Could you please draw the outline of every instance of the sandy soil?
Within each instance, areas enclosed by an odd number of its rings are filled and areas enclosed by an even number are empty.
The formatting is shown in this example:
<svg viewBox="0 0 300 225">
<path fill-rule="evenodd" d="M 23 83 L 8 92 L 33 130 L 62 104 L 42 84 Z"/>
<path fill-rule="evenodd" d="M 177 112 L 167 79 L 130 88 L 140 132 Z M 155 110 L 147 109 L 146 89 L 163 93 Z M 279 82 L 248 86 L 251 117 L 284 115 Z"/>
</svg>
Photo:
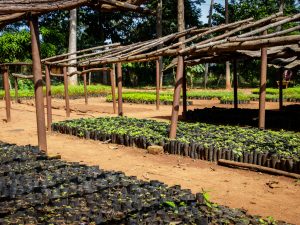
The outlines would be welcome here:
<svg viewBox="0 0 300 225">
<path fill-rule="evenodd" d="M 250 213 L 266 217 L 271 216 L 278 220 L 284 220 L 291 223 L 300 224 L 300 183 L 292 179 L 243 170 L 221 167 L 209 162 L 170 155 L 155 156 L 147 154 L 144 150 L 140 149 L 101 143 L 97 141 L 85 140 L 70 136 L 52 133 L 47 133 L 49 154 L 61 154 L 63 159 L 71 161 L 78 161 L 92 165 L 98 165 L 102 168 L 109 170 L 118 170 L 145 180 L 156 179 L 164 182 L 170 185 L 179 184 L 184 188 L 189 188 L 194 192 L 209 191 L 213 202 L 235 208 L 244 208 Z M 5 115 L 4 101 L 0 101 L 0 140 L 21 145 L 28 144 L 37 145 L 37 139 L 35 109 L 30 105 L 33 101 L 27 101 L 22 104 L 12 104 L 12 123 L 4 123 Z M 90 98 L 88 107 L 84 105 L 84 100 L 71 100 L 72 113 L 70 118 L 95 117 L 107 115 L 112 115 L 112 104 L 104 102 L 104 99 Z M 156 111 L 154 105 L 142 105 L 124 104 L 125 115 L 140 118 L 148 118 L 165 119 L 169 118 L 171 111 L 171 106 L 161 106 L 161 111 Z M 66 120 L 63 108 L 63 100 L 54 100 L 53 121 Z M 191 107 L 219 106 L 216 101 L 195 101 L 196 105 Z M 268 103 L 266 108 L 277 108 L 279 103 Z M 258 103 L 251 103 L 250 108 L 258 108 Z"/>
</svg>

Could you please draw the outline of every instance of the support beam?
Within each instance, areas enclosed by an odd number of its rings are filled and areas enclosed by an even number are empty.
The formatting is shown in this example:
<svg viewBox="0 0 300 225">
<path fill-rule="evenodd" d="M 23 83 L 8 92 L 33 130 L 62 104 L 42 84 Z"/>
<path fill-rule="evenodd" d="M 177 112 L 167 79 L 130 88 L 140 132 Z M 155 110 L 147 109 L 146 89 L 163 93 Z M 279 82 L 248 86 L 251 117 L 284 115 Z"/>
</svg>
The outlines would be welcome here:
<svg viewBox="0 0 300 225">
<path fill-rule="evenodd" d="M 116 95 L 115 91 L 116 87 L 115 74 L 115 63 L 114 65 L 113 63 L 112 68 L 110 71 L 111 88 L 112 94 L 113 108 L 113 112 L 115 115 L 117 111 L 116 102 Z"/>
<path fill-rule="evenodd" d="M 238 109 L 238 82 L 237 67 L 237 60 L 234 60 L 233 65 L 233 77 L 234 93 L 234 109 Z"/>
<path fill-rule="evenodd" d="M 117 72 L 118 80 L 117 78 L 118 84 L 118 114 L 119 116 L 123 116 L 123 109 L 122 92 L 122 65 L 121 63 L 117 63 Z"/>
<path fill-rule="evenodd" d="M 186 119 L 187 105 L 187 86 L 186 71 L 186 67 L 184 63 L 183 64 L 183 79 L 182 94 L 183 94 L 182 98 L 183 110 L 182 115 L 184 119 Z"/>
<path fill-rule="evenodd" d="M 88 100 L 87 85 L 87 74 L 85 73 L 83 73 L 84 88 L 85 103 L 85 105 L 88 105 Z M 82 69 L 85 70 L 84 66 Z"/>
<path fill-rule="evenodd" d="M 265 112 L 266 94 L 266 90 L 267 72 L 267 48 L 265 47 L 261 49 L 261 68 L 260 85 L 260 89 L 259 108 L 259 128 L 261 129 L 265 129 Z"/>
<path fill-rule="evenodd" d="M 43 92 L 42 69 L 41 64 L 39 38 L 38 16 L 34 16 L 30 15 L 29 22 L 31 37 L 32 58 L 33 66 L 34 85 L 35 95 L 36 114 L 37 122 L 38 144 L 40 150 L 46 152 L 47 152 L 46 128 L 45 121 L 44 103 Z"/>
<path fill-rule="evenodd" d="M 171 139 L 175 139 L 176 137 L 177 125 L 178 121 L 178 117 L 180 102 L 180 94 L 182 86 L 183 80 L 183 67 L 184 61 L 183 56 L 178 56 L 178 61 L 176 77 L 176 82 L 174 91 L 173 102 L 172 110 L 171 123 L 169 138 Z"/>
<path fill-rule="evenodd" d="M 279 109 L 282 110 L 283 108 L 283 73 L 282 69 L 279 69 Z"/>
<path fill-rule="evenodd" d="M 14 77 L 14 81 L 15 93 L 15 103 L 18 103 L 19 102 L 18 95 L 18 78 L 16 77 Z"/>
<path fill-rule="evenodd" d="M 46 94 L 47 112 L 47 128 L 51 133 L 52 117 L 52 111 L 51 88 L 50 67 L 49 69 L 49 67 L 47 64 L 45 68 L 46 87 Z"/>
<path fill-rule="evenodd" d="M 159 110 L 160 104 L 160 61 L 158 60 L 156 60 L 156 110 Z"/>
<path fill-rule="evenodd" d="M 67 67 L 63 67 L 64 81 L 64 85 L 65 99 L 66 115 L 68 117 L 70 117 L 70 107 L 69 100 L 68 85 Z"/>
<path fill-rule="evenodd" d="M 8 70 L 9 69 L 5 68 L 3 70 L 3 81 L 5 93 L 5 97 L 6 113 L 6 122 L 11 122 L 11 100 L 10 95 L 9 78 Z"/>
</svg>

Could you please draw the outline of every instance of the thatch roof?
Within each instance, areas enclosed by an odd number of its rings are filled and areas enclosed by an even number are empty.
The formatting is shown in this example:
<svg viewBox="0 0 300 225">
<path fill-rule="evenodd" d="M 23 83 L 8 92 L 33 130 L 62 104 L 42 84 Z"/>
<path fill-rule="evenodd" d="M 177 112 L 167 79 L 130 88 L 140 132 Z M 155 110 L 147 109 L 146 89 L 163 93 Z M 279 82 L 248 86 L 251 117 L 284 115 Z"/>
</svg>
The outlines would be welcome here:
<svg viewBox="0 0 300 225">
<path fill-rule="evenodd" d="M 70 10 L 82 6 L 88 6 L 94 9 L 99 10 L 108 11 L 121 10 L 134 11 L 142 13 L 152 13 L 151 11 L 144 7 L 139 6 L 148 0 L 2 0 L 0 3 L 0 27 L 2 27 L 6 24 L 24 19 L 31 14 L 37 14 L 39 15 L 58 10 Z"/>
</svg>

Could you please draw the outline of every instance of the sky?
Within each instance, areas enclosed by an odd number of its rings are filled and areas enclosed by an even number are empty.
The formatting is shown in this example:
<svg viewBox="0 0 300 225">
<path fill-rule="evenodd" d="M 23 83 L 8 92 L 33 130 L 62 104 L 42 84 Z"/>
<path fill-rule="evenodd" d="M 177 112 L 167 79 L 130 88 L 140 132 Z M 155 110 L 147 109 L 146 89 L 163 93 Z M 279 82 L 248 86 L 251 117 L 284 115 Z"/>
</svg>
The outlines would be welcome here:
<svg viewBox="0 0 300 225">
<path fill-rule="evenodd" d="M 210 0 L 206 0 L 206 2 L 202 4 L 201 5 L 201 13 L 202 15 L 200 19 L 203 23 L 207 23 L 208 22 L 208 18 L 207 17 L 209 12 L 210 2 L 211 2 Z M 222 0 L 214 0 L 215 3 L 225 4 L 223 3 L 226 1 Z"/>
</svg>

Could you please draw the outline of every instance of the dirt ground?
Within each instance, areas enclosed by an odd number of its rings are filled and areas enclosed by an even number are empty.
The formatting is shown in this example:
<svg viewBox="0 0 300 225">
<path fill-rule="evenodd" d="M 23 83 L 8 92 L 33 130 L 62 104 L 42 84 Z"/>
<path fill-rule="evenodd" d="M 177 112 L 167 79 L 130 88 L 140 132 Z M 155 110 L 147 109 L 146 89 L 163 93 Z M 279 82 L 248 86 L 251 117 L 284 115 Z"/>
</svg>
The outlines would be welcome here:
<svg viewBox="0 0 300 225">
<path fill-rule="evenodd" d="M 179 156 L 169 155 L 158 156 L 147 154 L 145 150 L 134 148 L 101 143 L 98 141 L 86 140 L 75 137 L 53 133 L 47 133 L 49 154 L 61 154 L 64 160 L 77 161 L 91 165 L 100 165 L 102 169 L 123 171 L 128 175 L 132 175 L 144 180 L 157 179 L 170 185 L 179 184 L 184 188 L 190 189 L 195 193 L 203 190 L 209 192 L 214 202 L 234 208 L 244 208 L 251 214 L 260 215 L 264 217 L 271 216 L 278 220 L 282 220 L 296 224 L 300 224 L 300 183 L 293 179 L 243 170 L 221 167 L 207 161 L 195 160 Z M 23 104 L 12 104 L 12 123 L 5 123 L 5 114 L 4 101 L 0 101 L 0 140 L 21 145 L 29 144 L 37 146 L 37 138 L 35 109 L 32 105 L 33 101 L 23 101 Z M 112 104 L 104 102 L 103 98 L 91 98 L 87 107 L 83 99 L 71 100 L 71 118 L 94 117 L 112 115 Z M 146 105 L 124 104 L 124 111 L 126 116 L 141 118 L 168 119 L 171 112 L 171 106 L 161 106 L 158 112 L 153 105 Z M 53 121 L 65 120 L 64 100 L 53 100 Z M 194 101 L 195 105 L 188 108 L 199 108 L 215 106 L 220 106 L 217 101 L 200 101 Z M 267 103 L 267 109 L 278 108 L 278 103 Z M 259 107 L 256 101 L 246 107 L 255 108 Z"/>
</svg>

